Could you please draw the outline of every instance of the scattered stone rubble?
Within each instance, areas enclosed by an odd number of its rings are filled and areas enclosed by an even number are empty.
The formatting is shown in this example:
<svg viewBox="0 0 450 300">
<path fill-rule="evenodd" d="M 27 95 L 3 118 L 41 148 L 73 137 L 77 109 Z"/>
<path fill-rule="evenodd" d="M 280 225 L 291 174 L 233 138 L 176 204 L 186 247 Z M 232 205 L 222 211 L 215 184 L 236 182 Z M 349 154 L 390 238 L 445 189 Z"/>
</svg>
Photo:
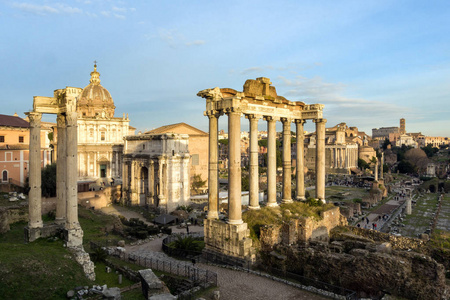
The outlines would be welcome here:
<svg viewBox="0 0 450 300">
<path fill-rule="evenodd" d="M 94 285 L 90 288 L 87 286 L 83 286 L 77 287 L 72 290 L 68 291 L 66 295 L 68 299 L 83 299 L 88 298 L 94 296 L 102 295 L 106 299 L 116 300 L 120 300 L 121 298 L 120 288 L 114 287 L 108 288 L 106 284 L 102 286 L 98 285 Z"/>
</svg>

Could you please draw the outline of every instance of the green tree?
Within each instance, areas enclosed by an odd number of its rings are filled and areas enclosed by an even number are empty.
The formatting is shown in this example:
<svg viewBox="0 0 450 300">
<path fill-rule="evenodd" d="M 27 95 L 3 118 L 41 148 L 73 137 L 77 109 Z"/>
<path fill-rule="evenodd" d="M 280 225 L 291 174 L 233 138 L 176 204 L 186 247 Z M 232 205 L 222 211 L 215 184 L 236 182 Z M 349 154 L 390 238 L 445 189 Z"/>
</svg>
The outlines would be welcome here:
<svg viewBox="0 0 450 300">
<path fill-rule="evenodd" d="M 358 168 L 362 170 L 368 169 L 370 167 L 368 163 L 363 159 L 359 158 L 358 161 Z"/>
<path fill-rule="evenodd" d="M 199 194 L 200 193 L 202 188 L 205 187 L 206 183 L 206 180 L 202 180 L 201 175 L 199 174 L 194 174 L 192 182 L 191 187 L 195 194 Z"/>
<path fill-rule="evenodd" d="M 383 141 L 382 149 L 385 150 L 386 150 L 389 145 L 391 145 L 390 141 L 388 141 L 390 140 L 386 138 L 384 142 Z"/>
<path fill-rule="evenodd" d="M 56 195 L 56 164 L 55 163 L 46 166 L 42 169 L 41 174 L 41 192 L 43 197 L 55 197 Z"/>
<path fill-rule="evenodd" d="M 436 153 L 440 151 L 439 150 L 438 148 L 432 146 L 432 144 L 429 144 L 425 147 L 420 148 L 425 152 L 428 158 L 430 158 L 436 154 Z"/>
<path fill-rule="evenodd" d="M 229 141 L 228 139 L 220 139 L 219 142 L 220 143 L 227 146 Z"/>
<path fill-rule="evenodd" d="M 415 173 L 415 168 L 410 162 L 403 160 L 398 164 L 398 171 L 401 173 Z"/>
</svg>

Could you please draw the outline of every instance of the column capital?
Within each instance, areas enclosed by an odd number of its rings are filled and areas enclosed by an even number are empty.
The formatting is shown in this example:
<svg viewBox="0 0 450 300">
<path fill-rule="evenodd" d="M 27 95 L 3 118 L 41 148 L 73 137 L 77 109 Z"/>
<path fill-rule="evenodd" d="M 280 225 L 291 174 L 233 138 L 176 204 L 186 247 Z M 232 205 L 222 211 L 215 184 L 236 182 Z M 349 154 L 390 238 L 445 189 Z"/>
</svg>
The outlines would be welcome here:
<svg viewBox="0 0 450 300">
<path fill-rule="evenodd" d="M 283 117 L 281 119 L 280 117 L 280 121 L 284 124 L 285 123 L 291 123 L 292 121 L 292 119 L 284 117 Z"/>
<path fill-rule="evenodd" d="M 256 120 L 254 119 L 258 120 L 261 119 L 261 115 L 251 114 L 245 114 L 245 118 L 249 119 L 250 120 Z"/>
<path fill-rule="evenodd" d="M 66 119 L 65 115 L 59 113 L 58 115 L 57 113 L 57 126 L 58 128 L 62 128 L 66 127 Z"/>
<path fill-rule="evenodd" d="M 268 122 L 275 121 L 275 122 L 279 120 L 279 119 L 278 117 L 270 116 L 263 116 L 263 119 Z"/>
<path fill-rule="evenodd" d="M 326 123 L 327 121 L 327 119 L 319 118 L 321 119 L 314 119 L 313 122 L 316 123 Z"/>
<path fill-rule="evenodd" d="M 302 119 L 296 119 L 293 121 L 297 124 L 298 124 L 302 125 L 306 123 L 306 120 Z"/>
<path fill-rule="evenodd" d="M 225 109 L 225 114 L 229 115 L 230 114 L 241 114 L 242 112 L 240 108 L 236 107 L 230 107 Z"/>
<path fill-rule="evenodd" d="M 66 123 L 68 127 L 76 127 L 77 125 L 77 121 L 78 117 L 77 116 L 77 112 L 66 112 Z"/>
<path fill-rule="evenodd" d="M 30 127 L 39 127 L 40 125 L 41 120 L 42 116 L 42 113 L 34 112 L 28 112 L 30 113 L 26 113 L 30 121 Z"/>
<path fill-rule="evenodd" d="M 207 116 L 209 118 L 213 117 L 218 118 L 222 113 L 220 111 L 216 110 L 208 110 L 210 111 L 205 111 L 205 116 Z"/>
</svg>

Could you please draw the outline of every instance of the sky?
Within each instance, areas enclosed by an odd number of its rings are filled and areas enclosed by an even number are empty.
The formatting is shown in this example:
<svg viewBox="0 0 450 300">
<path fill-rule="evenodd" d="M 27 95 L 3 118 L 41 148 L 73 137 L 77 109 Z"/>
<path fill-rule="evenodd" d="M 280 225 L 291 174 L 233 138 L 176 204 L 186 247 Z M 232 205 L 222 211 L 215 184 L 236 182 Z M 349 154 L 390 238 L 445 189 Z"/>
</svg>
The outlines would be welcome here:
<svg viewBox="0 0 450 300">
<path fill-rule="evenodd" d="M 0 1 L 0 114 L 22 114 L 32 108 L 33 96 L 53 96 L 53 91 L 68 86 L 83 88 L 89 84 L 90 73 L 96 60 L 101 83 L 112 95 L 116 108 L 116 117 L 128 112 L 132 125 L 142 132 L 165 125 L 183 122 L 208 132 L 208 118 L 203 115 L 205 100 L 196 96 L 199 90 L 217 87 L 241 90 L 246 79 L 269 77 L 278 94 L 292 101 L 302 101 L 308 104 L 320 103 L 325 105 L 324 112 L 328 128 L 343 122 L 371 135 L 373 128 L 399 126 L 399 118 L 406 118 L 406 132 L 418 132 L 430 136 L 450 136 L 450 1 L 377 0 L 351 1 L 264 1 L 229 0 L 225 1 L 150 1 L 81 0 L 63 1 L 42 0 L 28 1 Z M 226 116 L 219 119 L 220 128 L 227 129 Z M 305 124 L 305 130 L 314 131 L 314 124 L 310 121 Z M 241 118 L 242 130 L 248 130 L 248 120 Z M 261 120 L 258 129 L 265 130 L 267 125 Z M 47 116 L 47 121 L 53 121 L 55 116 Z"/>
</svg>

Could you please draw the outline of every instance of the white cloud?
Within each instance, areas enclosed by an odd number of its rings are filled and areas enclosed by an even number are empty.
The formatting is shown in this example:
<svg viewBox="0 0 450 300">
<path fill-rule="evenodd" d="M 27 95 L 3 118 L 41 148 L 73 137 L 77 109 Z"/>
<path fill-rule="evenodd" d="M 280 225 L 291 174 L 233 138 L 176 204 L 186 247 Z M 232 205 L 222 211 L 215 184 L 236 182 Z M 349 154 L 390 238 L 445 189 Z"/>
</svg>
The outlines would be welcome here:
<svg viewBox="0 0 450 300">
<path fill-rule="evenodd" d="M 113 14 L 114 17 L 120 19 L 124 20 L 125 19 L 127 18 L 123 15 L 117 14 Z"/>
<path fill-rule="evenodd" d="M 197 40 L 190 42 L 186 42 L 185 45 L 188 46 L 199 46 L 205 44 L 205 41 L 203 40 Z"/>
<path fill-rule="evenodd" d="M 177 48 L 181 45 L 182 47 L 183 45 L 187 47 L 194 46 L 200 46 L 206 43 L 207 42 L 203 40 L 199 40 L 189 41 L 185 38 L 185 36 L 177 32 L 177 30 L 171 29 L 165 29 L 163 28 L 158 30 L 158 37 L 172 48 Z M 148 35 L 146 36 L 150 38 L 154 37 L 155 36 Z"/>
<path fill-rule="evenodd" d="M 102 14 L 104 16 L 109 17 L 111 13 L 108 11 L 101 11 L 100 14 Z"/>
<path fill-rule="evenodd" d="M 73 14 L 82 13 L 81 9 L 76 7 L 72 7 L 67 5 L 58 3 L 53 5 L 37 5 L 29 3 L 17 3 L 17 2 L 12 4 L 12 8 L 13 7 L 25 12 L 43 16 L 53 14 Z"/>
<path fill-rule="evenodd" d="M 118 7 L 114 6 L 112 7 L 112 11 L 120 12 L 123 13 L 127 12 L 127 8 L 122 7 Z"/>
</svg>

